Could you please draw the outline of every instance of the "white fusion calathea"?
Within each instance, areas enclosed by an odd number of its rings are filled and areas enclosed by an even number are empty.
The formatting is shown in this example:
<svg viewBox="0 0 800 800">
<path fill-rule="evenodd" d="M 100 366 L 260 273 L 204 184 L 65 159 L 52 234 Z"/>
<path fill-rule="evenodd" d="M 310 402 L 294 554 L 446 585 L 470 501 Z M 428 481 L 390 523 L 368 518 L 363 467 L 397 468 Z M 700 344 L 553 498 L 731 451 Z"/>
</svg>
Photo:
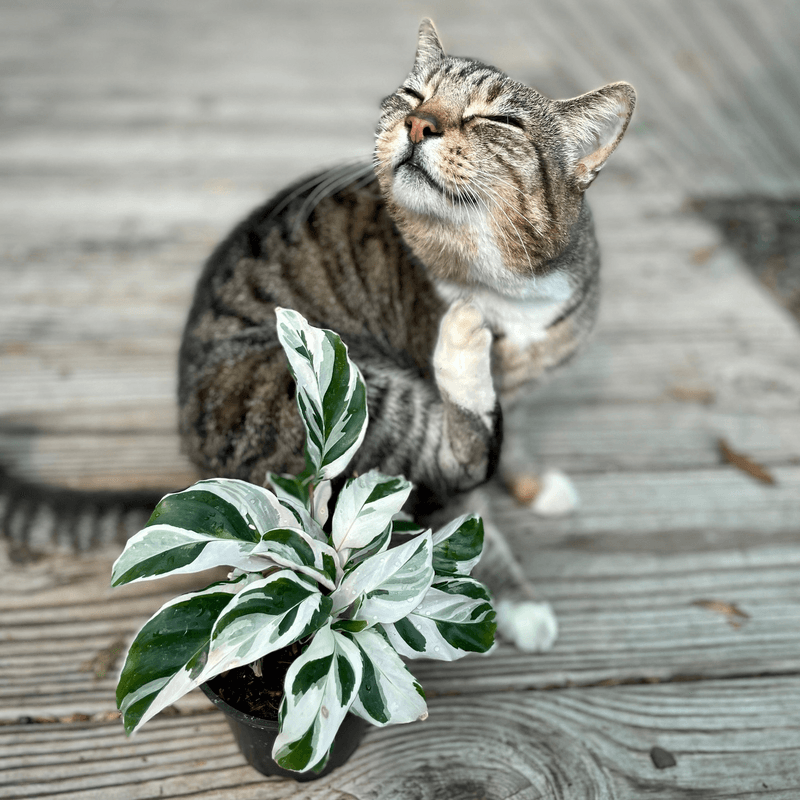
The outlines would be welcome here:
<svg viewBox="0 0 800 800">
<path fill-rule="evenodd" d="M 273 757 L 284 768 L 297 771 L 322 769 L 342 720 L 349 711 L 378 726 L 410 722 L 427 717 L 424 693 L 400 657 L 453 660 L 473 652 L 485 652 L 494 644 L 494 613 L 484 586 L 468 577 L 483 548 L 483 527 L 479 516 L 464 515 L 437 532 L 423 531 L 390 548 L 392 533 L 405 528 L 397 519 L 413 487 L 403 478 L 370 472 L 345 482 L 329 521 L 330 480 L 343 472 L 363 439 L 367 423 L 366 391 L 362 377 L 337 334 L 311 327 L 297 312 L 277 309 L 279 337 L 297 385 L 298 406 L 307 431 L 306 468 L 300 476 L 268 475 L 272 490 L 233 479 L 209 479 L 161 500 L 145 528 L 132 538 L 112 569 L 113 586 L 226 565 L 233 568 L 229 579 L 168 601 L 143 627 L 131 645 L 117 686 L 117 699 L 128 734 L 190 690 L 232 668 L 255 663 L 274 652 L 298 641 L 304 648 L 287 672 Z"/>
</svg>

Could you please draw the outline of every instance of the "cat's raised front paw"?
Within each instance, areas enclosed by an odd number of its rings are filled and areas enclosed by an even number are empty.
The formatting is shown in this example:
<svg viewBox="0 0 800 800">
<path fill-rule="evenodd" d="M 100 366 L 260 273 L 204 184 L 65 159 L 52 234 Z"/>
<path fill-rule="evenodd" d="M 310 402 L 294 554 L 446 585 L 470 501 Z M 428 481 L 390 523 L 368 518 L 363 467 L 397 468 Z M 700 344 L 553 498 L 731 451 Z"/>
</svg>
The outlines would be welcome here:
<svg viewBox="0 0 800 800">
<path fill-rule="evenodd" d="M 485 325 L 481 312 L 467 300 L 455 301 L 441 321 L 433 359 L 436 382 L 441 392 L 452 402 L 461 407 L 478 414 L 488 414 L 494 410 L 496 399 L 491 377 L 491 357 L 492 333 Z"/>
<path fill-rule="evenodd" d="M 551 649 L 558 635 L 558 626 L 556 618 L 549 603 L 521 600 L 502 599 L 496 604 L 497 622 L 497 630 L 502 636 L 524 652 L 542 652 Z"/>
</svg>

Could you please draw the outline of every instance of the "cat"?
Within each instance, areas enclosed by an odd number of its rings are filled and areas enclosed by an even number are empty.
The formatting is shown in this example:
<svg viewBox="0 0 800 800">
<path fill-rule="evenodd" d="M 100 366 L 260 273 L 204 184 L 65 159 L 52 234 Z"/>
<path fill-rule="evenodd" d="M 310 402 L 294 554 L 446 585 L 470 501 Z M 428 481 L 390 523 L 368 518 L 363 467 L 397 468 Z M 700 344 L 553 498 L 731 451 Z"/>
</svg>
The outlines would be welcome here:
<svg viewBox="0 0 800 800">
<path fill-rule="evenodd" d="M 417 486 L 408 509 L 423 522 L 472 510 L 483 515 L 487 542 L 479 576 L 496 595 L 499 631 L 523 650 L 547 649 L 558 629 L 549 605 L 539 601 L 491 516 L 483 485 L 497 472 L 502 442 L 502 409 L 550 377 L 585 345 L 596 319 L 599 297 L 599 253 L 584 193 L 622 138 L 636 99 L 630 84 L 616 83 L 567 101 L 553 101 L 478 60 L 447 56 L 431 20 L 420 25 L 415 61 L 409 76 L 381 105 L 373 163 L 335 167 L 285 189 L 241 222 L 210 256 L 201 275 L 183 335 L 179 358 L 179 417 L 183 449 L 205 475 L 234 477 L 265 485 L 267 472 L 296 473 L 303 468 L 304 431 L 295 403 L 293 382 L 275 331 L 275 307 L 295 308 L 312 324 L 340 333 L 367 383 L 370 423 L 364 443 L 349 467 L 349 473 L 376 468 L 387 474 L 403 474 Z M 0 472 L 0 523 L 20 560 L 54 540 L 84 549 L 125 538 L 141 525 L 159 497 L 45 490 Z M 556 506 L 572 504 L 563 480 L 554 479 Z"/>
<path fill-rule="evenodd" d="M 349 466 L 350 474 L 376 468 L 387 474 L 404 474 L 417 487 L 409 508 L 417 519 L 435 518 L 437 509 L 479 504 L 488 534 L 483 573 L 498 602 L 499 630 L 525 651 L 550 647 L 558 627 L 548 605 L 538 602 L 499 531 L 492 525 L 485 496 L 471 492 L 497 472 L 502 438 L 502 408 L 549 377 L 584 346 L 596 320 L 599 297 L 599 253 L 585 192 L 622 138 L 634 109 L 635 93 L 628 83 L 615 83 L 568 101 L 553 101 L 478 60 L 447 56 L 431 20 L 421 23 L 413 69 L 397 90 L 382 101 L 372 165 L 338 166 L 285 189 L 239 224 L 211 255 L 200 278 L 183 337 L 179 360 L 180 430 L 185 451 L 204 474 L 233 477 L 264 485 L 268 472 L 297 473 L 303 468 L 304 431 L 296 408 L 293 383 L 275 330 L 275 307 L 295 308 L 313 325 L 338 332 L 367 382 L 370 423 L 363 445 Z"/>
</svg>

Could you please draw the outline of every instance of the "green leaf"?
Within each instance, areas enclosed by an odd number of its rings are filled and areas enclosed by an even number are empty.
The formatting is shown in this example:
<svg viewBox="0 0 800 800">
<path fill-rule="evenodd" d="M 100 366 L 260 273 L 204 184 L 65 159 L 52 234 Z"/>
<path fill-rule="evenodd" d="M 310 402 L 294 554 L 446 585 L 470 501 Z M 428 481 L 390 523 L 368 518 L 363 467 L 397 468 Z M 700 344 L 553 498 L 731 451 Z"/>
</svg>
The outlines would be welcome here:
<svg viewBox="0 0 800 800">
<path fill-rule="evenodd" d="M 279 501 L 291 517 L 292 521 L 287 527 L 299 527 L 312 537 L 319 541 L 327 544 L 329 539 L 320 525 L 312 516 L 308 510 L 295 498 L 285 497 Z"/>
<path fill-rule="evenodd" d="M 158 504 L 147 526 L 165 524 L 221 538 L 235 538 L 247 541 L 257 541 L 261 532 L 287 523 L 286 511 L 279 503 L 275 494 L 260 486 L 237 479 L 216 478 L 197 482 L 186 490 L 168 495 Z"/>
<path fill-rule="evenodd" d="M 203 681 L 200 675 L 205 664 L 213 625 L 245 582 L 230 582 L 214 584 L 201 591 L 182 595 L 166 603 L 141 629 L 131 645 L 119 679 L 116 694 L 118 707 L 121 711 L 126 732 L 130 734 L 157 713 L 177 700 Z"/>
<path fill-rule="evenodd" d="M 331 596 L 334 615 L 356 604 L 354 613 L 347 615 L 352 619 L 366 620 L 371 625 L 381 622 L 393 622 L 407 615 L 422 599 L 433 581 L 434 575 L 431 563 L 431 536 L 429 531 L 399 546 L 368 558 L 345 576 L 338 588 Z"/>
<path fill-rule="evenodd" d="M 299 313 L 288 309 L 276 308 L 278 336 L 288 358 L 290 370 L 297 384 L 297 404 L 307 431 L 306 450 L 310 464 L 318 480 L 333 478 L 344 470 L 363 440 L 367 423 L 366 388 L 359 370 L 348 358 L 346 347 L 336 333 L 311 327 Z"/>
<path fill-rule="evenodd" d="M 276 739 L 272 755 L 276 762 L 286 769 L 301 771 L 320 766 L 329 753 L 336 733 L 355 699 L 362 680 L 363 667 L 359 649 L 345 636 L 332 630 L 329 624 L 316 633 L 309 646 L 290 667 L 285 678 L 283 699 L 280 713 L 281 729 Z"/>
<path fill-rule="evenodd" d="M 251 663 L 271 652 L 291 644 L 312 634 L 324 624 L 330 615 L 331 599 L 292 571 L 285 569 L 253 582 L 231 602 L 214 626 L 203 680 L 208 680 L 226 670 Z"/>
<path fill-rule="evenodd" d="M 416 608 L 404 619 L 392 624 L 381 624 L 389 642 L 400 655 L 409 658 L 428 658 L 442 660 L 456 660 L 471 652 L 486 653 L 494 643 L 495 624 L 495 613 L 484 585 L 470 578 L 458 577 L 436 581 Z"/>
<path fill-rule="evenodd" d="M 361 651 L 363 663 L 363 676 L 358 695 L 350 710 L 375 725 L 382 727 L 388 724 L 401 724 L 427 718 L 427 709 L 422 688 L 407 669 L 398 654 L 386 640 L 372 628 L 349 635 Z"/>
<path fill-rule="evenodd" d="M 437 575 L 468 575 L 479 560 L 482 552 L 484 536 L 483 520 L 477 515 L 464 515 L 454 520 L 433 535 L 433 566 Z"/>
<path fill-rule="evenodd" d="M 402 477 L 389 477 L 374 470 L 347 481 L 338 498 L 332 521 L 332 541 L 335 548 L 340 551 L 367 548 L 376 539 L 382 536 L 392 521 L 392 517 L 400 511 L 411 491 L 412 485 Z"/>
</svg>

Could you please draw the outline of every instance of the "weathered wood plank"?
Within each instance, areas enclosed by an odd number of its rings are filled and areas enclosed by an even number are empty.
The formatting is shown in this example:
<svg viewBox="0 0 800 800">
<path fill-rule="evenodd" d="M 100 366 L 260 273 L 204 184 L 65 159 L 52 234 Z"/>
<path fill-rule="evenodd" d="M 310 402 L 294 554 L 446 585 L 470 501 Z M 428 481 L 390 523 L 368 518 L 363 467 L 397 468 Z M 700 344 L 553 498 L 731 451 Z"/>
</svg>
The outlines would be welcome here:
<svg viewBox="0 0 800 800">
<path fill-rule="evenodd" d="M 789 466 L 797 462 L 800 438 L 800 420 L 794 413 L 777 413 L 768 419 L 759 414 L 720 412 L 693 402 L 675 403 L 665 399 L 663 403 L 572 405 L 530 401 L 524 414 L 510 414 L 506 421 L 506 452 L 511 460 L 554 466 L 573 474 L 644 471 L 657 473 L 679 469 L 715 469 L 724 465 L 717 445 L 720 437 L 768 468 Z M 0 450 L 17 475 L 87 488 L 149 486 L 164 490 L 191 483 L 197 472 L 180 452 L 174 409 L 150 403 L 152 411 L 99 409 L 96 419 L 90 409 L 41 411 L 7 417 L 0 429 Z M 736 473 L 726 472 L 735 483 Z"/>
<path fill-rule="evenodd" d="M 471 658 L 452 664 L 418 662 L 413 669 L 431 694 L 448 693 L 455 678 L 464 692 L 591 684 L 606 681 L 669 680 L 679 676 L 721 677 L 800 670 L 800 586 L 796 579 L 800 553 L 793 526 L 772 533 L 762 526 L 756 534 L 743 526 L 736 532 L 710 526 L 651 533 L 645 520 L 637 532 L 617 523 L 592 535 L 559 528 L 560 523 L 521 522 L 517 510 L 498 508 L 497 521 L 508 530 L 525 569 L 542 596 L 552 602 L 560 623 L 560 638 L 551 652 L 530 657 L 504 645 L 487 658 Z M 111 556 L 76 558 L 57 557 L 8 569 L 11 578 L 0 596 L 3 624 L 0 642 L 0 719 L 14 719 L 22 713 L 32 716 L 106 713 L 113 710 L 114 670 L 97 675 L 92 666 L 101 654 L 125 641 L 168 599 L 181 591 L 206 585 L 210 576 L 186 576 L 179 580 L 146 582 L 115 590 L 108 589 Z M 717 608 L 737 608 L 727 616 Z"/>
<path fill-rule="evenodd" d="M 425 723 L 370 730 L 349 763 L 312 785 L 261 777 L 242 763 L 220 714 L 156 718 L 133 739 L 126 742 L 119 722 L 0 726 L 0 798 L 60 796 L 67 800 L 193 796 L 204 799 L 248 800 L 255 797 L 295 798 L 439 798 L 609 798 L 639 800 L 644 796 L 662 798 L 793 798 L 800 789 L 800 762 L 790 755 L 800 750 L 800 678 L 783 677 L 757 681 L 741 680 L 618 687 L 462 697 L 442 697 L 430 701 L 430 717 Z M 649 754 L 654 746 L 670 752 L 676 763 L 672 768 L 658 770 Z"/>
</svg>

